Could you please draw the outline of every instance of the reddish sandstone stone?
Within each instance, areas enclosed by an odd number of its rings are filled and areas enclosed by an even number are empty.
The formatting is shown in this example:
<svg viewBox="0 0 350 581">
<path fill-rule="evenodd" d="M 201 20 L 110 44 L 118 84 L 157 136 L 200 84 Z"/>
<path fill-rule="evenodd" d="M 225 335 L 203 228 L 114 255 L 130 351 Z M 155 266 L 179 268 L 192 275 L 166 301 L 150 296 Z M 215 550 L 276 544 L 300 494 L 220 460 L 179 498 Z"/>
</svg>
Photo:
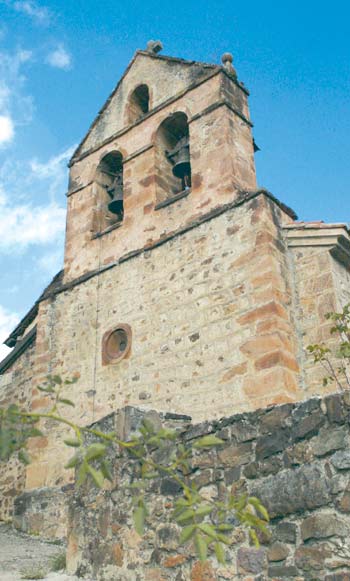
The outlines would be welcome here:
<svg viewBox="0 0 350 581">
<path fill-rule="evenodd" d="M 188 558 L 184 555 L 174 555 L 176 556 L 171 556 L 166 559 L 163 564 L 164 564 L 165 567 L 170 568 L 176 567 L 179 565 L 183 564 L 187 559 Z"/>
<path fill-rule="evenodd" d="M 200 562 L 196 562 L 193 567 L 191 573 L 191 581 L 217 581 L 217 577 L 210 563 L 208 562 L 202 563 Z"/>
<path fill-rule="evenodd" d="M 264 305 L 256 308 L 250 311 L 238 318 L 238 323 L 242 325 L 253 323 L 261 319 L 269 318 L 270 316 L 277 315 L 282 318 L 288 319 L 288 315 L 285 309 L 279 304 L 274 301 L 272 301 Z"/>
<path fill-rule="evenodd" d="M 113 557 L 115 562 L 117 566 L 121 567 L 123 565 L 124 553 L 122 546 L 118 543 L 113 546 Z"/>
</svg>

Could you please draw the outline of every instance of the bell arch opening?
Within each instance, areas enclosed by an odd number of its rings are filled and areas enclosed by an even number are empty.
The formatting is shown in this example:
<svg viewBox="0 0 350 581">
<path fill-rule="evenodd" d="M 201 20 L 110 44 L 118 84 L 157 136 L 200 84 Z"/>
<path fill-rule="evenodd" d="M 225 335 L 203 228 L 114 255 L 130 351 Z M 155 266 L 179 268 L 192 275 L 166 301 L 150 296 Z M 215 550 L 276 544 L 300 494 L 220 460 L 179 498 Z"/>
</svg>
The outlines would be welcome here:
<svg viewBox="0 0 350 581">
<path fill-rule="evenodd" d="M 162 122 L 157 131 L 156 138 L 156 174 L 157 196 L 157 203 L 161 202 L 177 194 L 190 189 L 191 183 L 190 142 L 188 120 L 186 114 L 182 112 L 177 112 L 168 117 Z"/>
<path fill-rule="evenodd" d="M 96 170 L 95 185 L 97 193 L 97 198 L 95 222 L 94 232 L 100 232 L 113 225 L 122 222 L 124 216 L 123 193 L 123 155 L 119 152 L 110 152 L 102 158 Z"/>
<path fill-rule="evenodd" d="M 130 97 L 128 105 L 128 123 L 132 124 L 147 113 L 148 113 L 150 106 L 150 99 L 148 86 L 145 84 L 141 84 L 134 90 Z"/>
</svg>

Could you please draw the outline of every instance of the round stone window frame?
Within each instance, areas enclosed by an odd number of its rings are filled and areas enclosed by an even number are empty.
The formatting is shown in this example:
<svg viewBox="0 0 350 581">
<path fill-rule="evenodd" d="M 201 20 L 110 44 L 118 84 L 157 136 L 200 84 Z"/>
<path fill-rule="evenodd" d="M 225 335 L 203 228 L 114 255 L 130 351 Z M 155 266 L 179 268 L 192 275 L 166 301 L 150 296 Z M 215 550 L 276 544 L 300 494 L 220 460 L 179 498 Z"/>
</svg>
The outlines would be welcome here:
<svg viewBox="0 0 350 581">
<path fill-rule="evenodd" d="M 122 323 L 116 325 L 111 329 L 105 332 L 102 339 L 102 365 L 114 364 L 129 356 L 131 350 L 132 338 L 132 331 L 130 325 Z M 126 345 L 125 349 L 121 350 L 117 348 L 118 339 L 115 338 L 119 331 L 123 339 L 126 340 Z"/>
</svg>

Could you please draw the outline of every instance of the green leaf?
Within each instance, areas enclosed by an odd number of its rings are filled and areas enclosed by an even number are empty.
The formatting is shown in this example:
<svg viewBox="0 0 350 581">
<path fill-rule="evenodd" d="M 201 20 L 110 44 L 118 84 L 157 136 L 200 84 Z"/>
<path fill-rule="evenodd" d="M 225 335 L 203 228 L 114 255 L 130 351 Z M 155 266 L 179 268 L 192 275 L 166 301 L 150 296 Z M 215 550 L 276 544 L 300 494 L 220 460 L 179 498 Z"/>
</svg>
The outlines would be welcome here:
<svg viewBox="0 0 350 581">
<path fill-rule="evenodd" d="M 111 471 L 110 466 L 104 459 L 103 461 L 102 459 L 100 469 L 101 467 L 101 471 L 104 477 L 105 478 L 111 482 L 113 481 L 113 477 Z"/>
<path fill-rule="evenodd" d="M 195 546 L 198 557 L 201 562 L 205 562 L 207 558 L 207 544 L 201 535 L 197 533 L 195 536 Z"/>
<path fill-rule="evenodd" d="M 249 497 L 248 499 L 248 503 L 252 505 L 263 517 L 266 521 L 269 521 L 269 515 L 266 509 L 261 503 L 259 499 L 255 497 Z"/>
<path fill-rule="evenodd" d="M 104 478 L 102 471 L 98 470 L 97 470 L 90 465 L 88 463 L 87 467 L 87 471 L 91 476 L 95 484 L 98 488 L 103 488 Z"/>
<path fill-rule="evenodd" d="M 84 461 L 79 468 L 77 475 L 76 484 L 76 485 L 78 488 L 85 482 L 87 475 L 87 470 L 88 466 Z"/>
<path fill-rule="evenodd" d="M 224 532 L 229 532 L 233 530 L 234 528 L 234 526 L 230 524 L 226 523 L 222 523 L 217 527 L 219 531 Z"/>
<path fill-rule="evenodd" d="M 58 401 L 58 402 L 63 404 L 66 405 L 73 407 L 75 407 L 75 405 L 71 400 L 63 398 L 59 398 Z"/>
<path fill-rule="evenodd" d="M 212 539 L 216 539 L 217 538 L 217 534 L 215 530 L 214 526 L 207 523 L 202 523 L 198 525 L 198 528 Z"/>
<path fill-rule="evenodd" d="M 72 468 L 76 467 L 81 460 L 81 457 L 80 452 L 79 454 L 75 454 L 68 462 L 65 466 L 66 469 Z"/>
<path fill-rule="evenodd" d="M 105 445 L 99 443 L 95 443 L 90 445 L 87 449 L 85 453 L 85 459 L 88 460 L 92 460 L 100 457 L 104 455 L 107 449 Z"/>
<path fill-rule="evenodd" d="M 230 545 L 231 543 L 230 539 L 226 536 L 224 534 L 218 533 L 217 536 L 218 540 L 227 545 Z"/>
<path fill-rule="evenodd" d="M 74 447 L 79 447 L 81 446 L 81 442 L 78 439 L 68 438 L 64 440 L 64 442 L 67 446 Z"/>
<path fill-rule="evenodd" d="M 164 428 L 161 428 L 157 433 L 156 435 L 160 438 L 165 439 L 172 440 L 176 439 L 177 433 L 176 435 L 176 431 Z"/>
<path fill-rule="evenodd" d="M 250 537 L 253 542 L 255 546 L 255 547 L 259 548 L 260 545 L 259 540 L 256 533 L 254 529 L 250 529 L 249 532 Z"/>
<path fill-rule="evenodd" d="M 198 506 L 200 507 L 196 509 L 196 514 L 195 512 L 196 517 L 203 517 L 208 515 L 212 512 L 213 508 L 213 506 L 207 505 L 201 505 L 203 506 Z"/>
<path fill-rule="evenodd" d="M 60 376 L 56 375 L 52 376 L 50 376 L 49 379 L 54 383 L 58 385 L 61 385 L 62 384 L 62 380 Z"/>
<path fill-rule="evenodd" d="M 223 444 L 224 444 L 224 441 L 213 434 L 212 434 L 205 436 L 196 441 L 193 445 L 193 448 L 202 448 L 216 446 Z"/>
<path fill-rule="evenodd" d="M 176 517 L 175 518 L 176 521 L 181 524 L 186 522 L 194 517 L 195 513 L 195 511 L 191 509 L 187 509 L 178 516 Z"/>
<path fill-rule="evenodd" d="M 216 557 L 219 563 L 224 565 L 226 561 L 225 557 L 225 553 L 223 548 L 221 544 L 217 542 L 214 545 L 214 549 Z"/>
<path fill-rule="evenodd" d="M 138 505 L 134 511 L 133 516 L 134 525 L 137 532 L 140 536 L 142 536 L 144 532 L 144 528 L 146 512 L 144 506 Z"/>
<path fill-rule="evenodd" d="M 189 525 L 184 528 L 183 529 L 180 536 L 179 543 L 182 544 L 186 543 L 193 535 L 196 530 L 196 525 Z"/>
</svg>

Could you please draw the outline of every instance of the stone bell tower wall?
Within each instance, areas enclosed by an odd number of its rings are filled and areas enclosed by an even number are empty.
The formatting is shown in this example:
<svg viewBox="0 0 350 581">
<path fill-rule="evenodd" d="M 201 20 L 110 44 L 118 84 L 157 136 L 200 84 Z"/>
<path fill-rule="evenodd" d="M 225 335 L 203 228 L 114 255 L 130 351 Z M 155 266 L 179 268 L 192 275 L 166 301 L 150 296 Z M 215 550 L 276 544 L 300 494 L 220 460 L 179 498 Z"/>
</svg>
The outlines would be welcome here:
<svg viewBox="0 0 350 581">
<path fill-rule="evenodd" d="M 68 388 L 66 395 L 77 404 L 71 413 L 75 420 L 88 424 L 119 408 L 128 405 L 189 414 L 197 421 L 277 403 L 293 401 L 303 398 L 298 382 L 299 372 L 295 334 L 290 312 L 291 299 L 286 260 L 286 250 L 278 224 L 284 213 L 267 195 L 260 193 L 212 214 L 152 249 L 127 257 L 117 265 L 79 284 L 63 286 L 60 293 L 41 303 L 38 324 L 41 334 L 37 344 L 37 358 L 40 363 L 40 380 L 45 374 L 45 364 L 49 373 L 71 375 L 78 373 L 80 377 L 78 384 Z M 62 429 L 51 430 L 46 448 L 37 449 L 35 461 L 27 468 L 27 487 L 32 488 L 62 483 L 62 467 L 66 452 L 61 445 Z M 101 352 L 103 335 L 121 323 L 131 326 L 132 342 L 129 356 L 116 363 L 103 365 Z M 163 210 L 170 220 L 173 212 L 182 213 L 183 199 Z M 47 400 L 34 392 L 33 406 L 36 410 L 45 409 Z"/>
<path fill-rule="evenodd" d="M 247 104 L 247 94 L 243 88 L 220 70 L 179 94 L 148 113 L 141 122 L 124 128 L 104 143 L 103 141 L 88 151 L 73 159 L 70 174 L 70 189 L 68 193 L 68 206 L 64 274 L 65 283 L 105 264 L 109 264 L 125 254 L 151 245 L 209 211 L 234 200 L 240 190 L 255 190 L 256 184 L 253 144 Z M 191 193 L 183 198 L 181 205 L 176 204 L 174 211 L 165 213 L 159 206 L 160 200 L 157 195 L 157 161 L 155 142 L 158 128 L 165 119 L 176 112 L 183 112 L 187 116 L 189 127 L 192 179 Z M 124 178 L 124 221 L 99 234 L 95 229 L 98 188 L 95 179 L 97 166 L 102 158 L 111 151 L 118 151 L 123 155 Z M 167 202 L 176 202 L 176 197 Z"/>
</svg>

